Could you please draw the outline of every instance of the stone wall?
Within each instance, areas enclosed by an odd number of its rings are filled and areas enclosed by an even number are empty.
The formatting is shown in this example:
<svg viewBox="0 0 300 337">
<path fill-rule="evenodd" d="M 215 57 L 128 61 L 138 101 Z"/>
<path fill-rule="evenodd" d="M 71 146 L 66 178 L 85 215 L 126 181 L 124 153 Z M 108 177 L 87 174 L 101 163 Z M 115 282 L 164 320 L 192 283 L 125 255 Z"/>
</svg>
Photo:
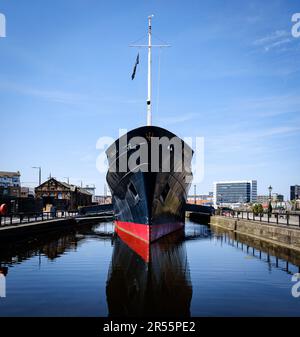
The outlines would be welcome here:
<svg viewBox="0 0 300 337">
<path fill-rule="evenodd" d="M 210 222 L 214 225 L 242 234 L 279 244 L 283 246 L 299 250 L 300 252 L 300 228 L 291 226 L 270 224 L 262 223 L 249 220 L 245 220 L 239 219 L 229 218 L 218 216 L 212 216 Z"/>
</svg>

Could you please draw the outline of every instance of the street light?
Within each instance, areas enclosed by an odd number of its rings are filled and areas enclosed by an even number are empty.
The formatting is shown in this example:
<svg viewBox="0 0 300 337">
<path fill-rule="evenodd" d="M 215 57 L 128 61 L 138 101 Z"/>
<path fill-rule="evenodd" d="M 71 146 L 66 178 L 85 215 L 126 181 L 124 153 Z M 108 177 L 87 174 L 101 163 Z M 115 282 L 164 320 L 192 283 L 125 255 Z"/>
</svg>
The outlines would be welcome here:
<svg viewBox="0 0 300 337">
<path fill-rule="evenodd" d="M 272 208 L 271 197 L 272 189 L 273 189 L 271 185 L 268 187 L 269 193 L 269 199 L 268 212 L 268 216 L 271 216 L 272 214 Z"/>
<path fill-rule="evenodd" d="M 268 187 L 269 193 L 269 199 L 271 202 L 271 197 L 272 189 L 273 189 L 271 185 Z"/>
<path fill-rule="evenodd" d="M 196 185 L 194 185 L 194 204 L 196 204 Z"/>
<path fill-rule="evenodd" d="M 41 167 L 31 167 L 34 169 L 38 169 L 39 171 L 39 187 L 41 184 Z"/>
</svg>

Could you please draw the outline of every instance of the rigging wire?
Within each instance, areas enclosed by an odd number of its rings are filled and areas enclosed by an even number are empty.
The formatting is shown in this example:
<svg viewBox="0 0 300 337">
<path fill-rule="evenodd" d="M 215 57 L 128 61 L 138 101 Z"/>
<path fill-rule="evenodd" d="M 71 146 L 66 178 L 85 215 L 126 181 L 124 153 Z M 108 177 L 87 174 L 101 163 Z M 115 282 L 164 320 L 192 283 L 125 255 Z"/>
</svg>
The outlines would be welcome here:
<svg viewBox="0 0 300 337">
<path fill-rule="evenodd" d="M 147 37 L 147 34 L 144 34 L 144 35 L 131 43 L 133 45 L 140 41 L 146 37 Z"/>
<path fill-rule="evenodd" d="M 159 107 L 159 102 L 160 88 L 160 84 L 161 68 L 161 52 L 162 48 L 159 48 L 159 52 L 158 65 L 158 75 L 157 92 L 157 99 L 156 114 L 158 117 Z"/>
<path fill-rule="evenodd" d="M 152 36 L 154 37 L 162 43 L 168 45 L 170 44 L 164 40 L 160 38 L 155 34 L 154 35 L 152 31 Z"/>
</svg>

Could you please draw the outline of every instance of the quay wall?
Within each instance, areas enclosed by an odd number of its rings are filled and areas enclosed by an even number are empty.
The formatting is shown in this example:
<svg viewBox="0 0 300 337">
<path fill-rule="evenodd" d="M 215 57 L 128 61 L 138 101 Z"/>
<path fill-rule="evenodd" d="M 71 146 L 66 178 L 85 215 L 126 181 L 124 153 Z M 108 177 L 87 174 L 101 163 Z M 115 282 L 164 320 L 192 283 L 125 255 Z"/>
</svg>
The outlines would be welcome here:
<svg viewBox="0 0 300 337">
<path fill-rule="evenodd" d="M 248 220 L 229 218 L 224 217 L 220 216 L 212 216 L 210 219 L 210 224 L 221 227 L 239 234 L 243 234 L 251 237 L 266 241 L 270 243 L 274 243 L 285 247 L 294 249 L 300 251 L 300 228 L 290 226 L 273 224 L 269 224 Z"/>
<path fill-rule="evenodd" d="M 210 214 L 206 213 L 192 212 L 186 212 L 186 217 L 190 219 L 192 221 L 198 222 L 204 224 L 208 224 L 210 221 Z"/>
<path fill-rule="evenodd" d="M 76 226 L 76 220 L 73 218 L 69 219 L 56 219 L 30 223 L 25 224 L 21 224 L 3 227 L 0 227 L 0 241 L 18 238 L 19 237 L 24 237 L 36 234 L 38 233 L 54 231 L 64 229 L 69 227 L 71 228 Z"/>
</svg>

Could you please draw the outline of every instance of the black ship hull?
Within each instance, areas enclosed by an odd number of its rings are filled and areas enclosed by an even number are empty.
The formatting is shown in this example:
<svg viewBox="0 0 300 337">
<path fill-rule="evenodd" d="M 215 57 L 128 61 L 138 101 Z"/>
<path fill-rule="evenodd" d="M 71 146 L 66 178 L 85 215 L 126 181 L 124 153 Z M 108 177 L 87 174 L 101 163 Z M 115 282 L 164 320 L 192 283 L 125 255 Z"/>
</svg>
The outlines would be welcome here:
<svg viewBox="0 0 300 337">
<path fill-rule="evenodd" d="M 116 232 L 122 231 L 146 242 L 153 242 L 159 238 L 183 227 L 185 219 L 185 207 L 187 196 L 191 181 L 191 168 L 192 150 L 185 142 L 165 129 L 151 126 L 152 127 L 142 127 L 131 131 L 117 140 L 107 151 L 109 170 L 107 174 L 107 182 L 111 190 L 116 220 Z M 158 141 L 162 142 L 161 146 L 154 146 Z M 153 148 L 157 149 L 156 154 Z"/>
</svg>

